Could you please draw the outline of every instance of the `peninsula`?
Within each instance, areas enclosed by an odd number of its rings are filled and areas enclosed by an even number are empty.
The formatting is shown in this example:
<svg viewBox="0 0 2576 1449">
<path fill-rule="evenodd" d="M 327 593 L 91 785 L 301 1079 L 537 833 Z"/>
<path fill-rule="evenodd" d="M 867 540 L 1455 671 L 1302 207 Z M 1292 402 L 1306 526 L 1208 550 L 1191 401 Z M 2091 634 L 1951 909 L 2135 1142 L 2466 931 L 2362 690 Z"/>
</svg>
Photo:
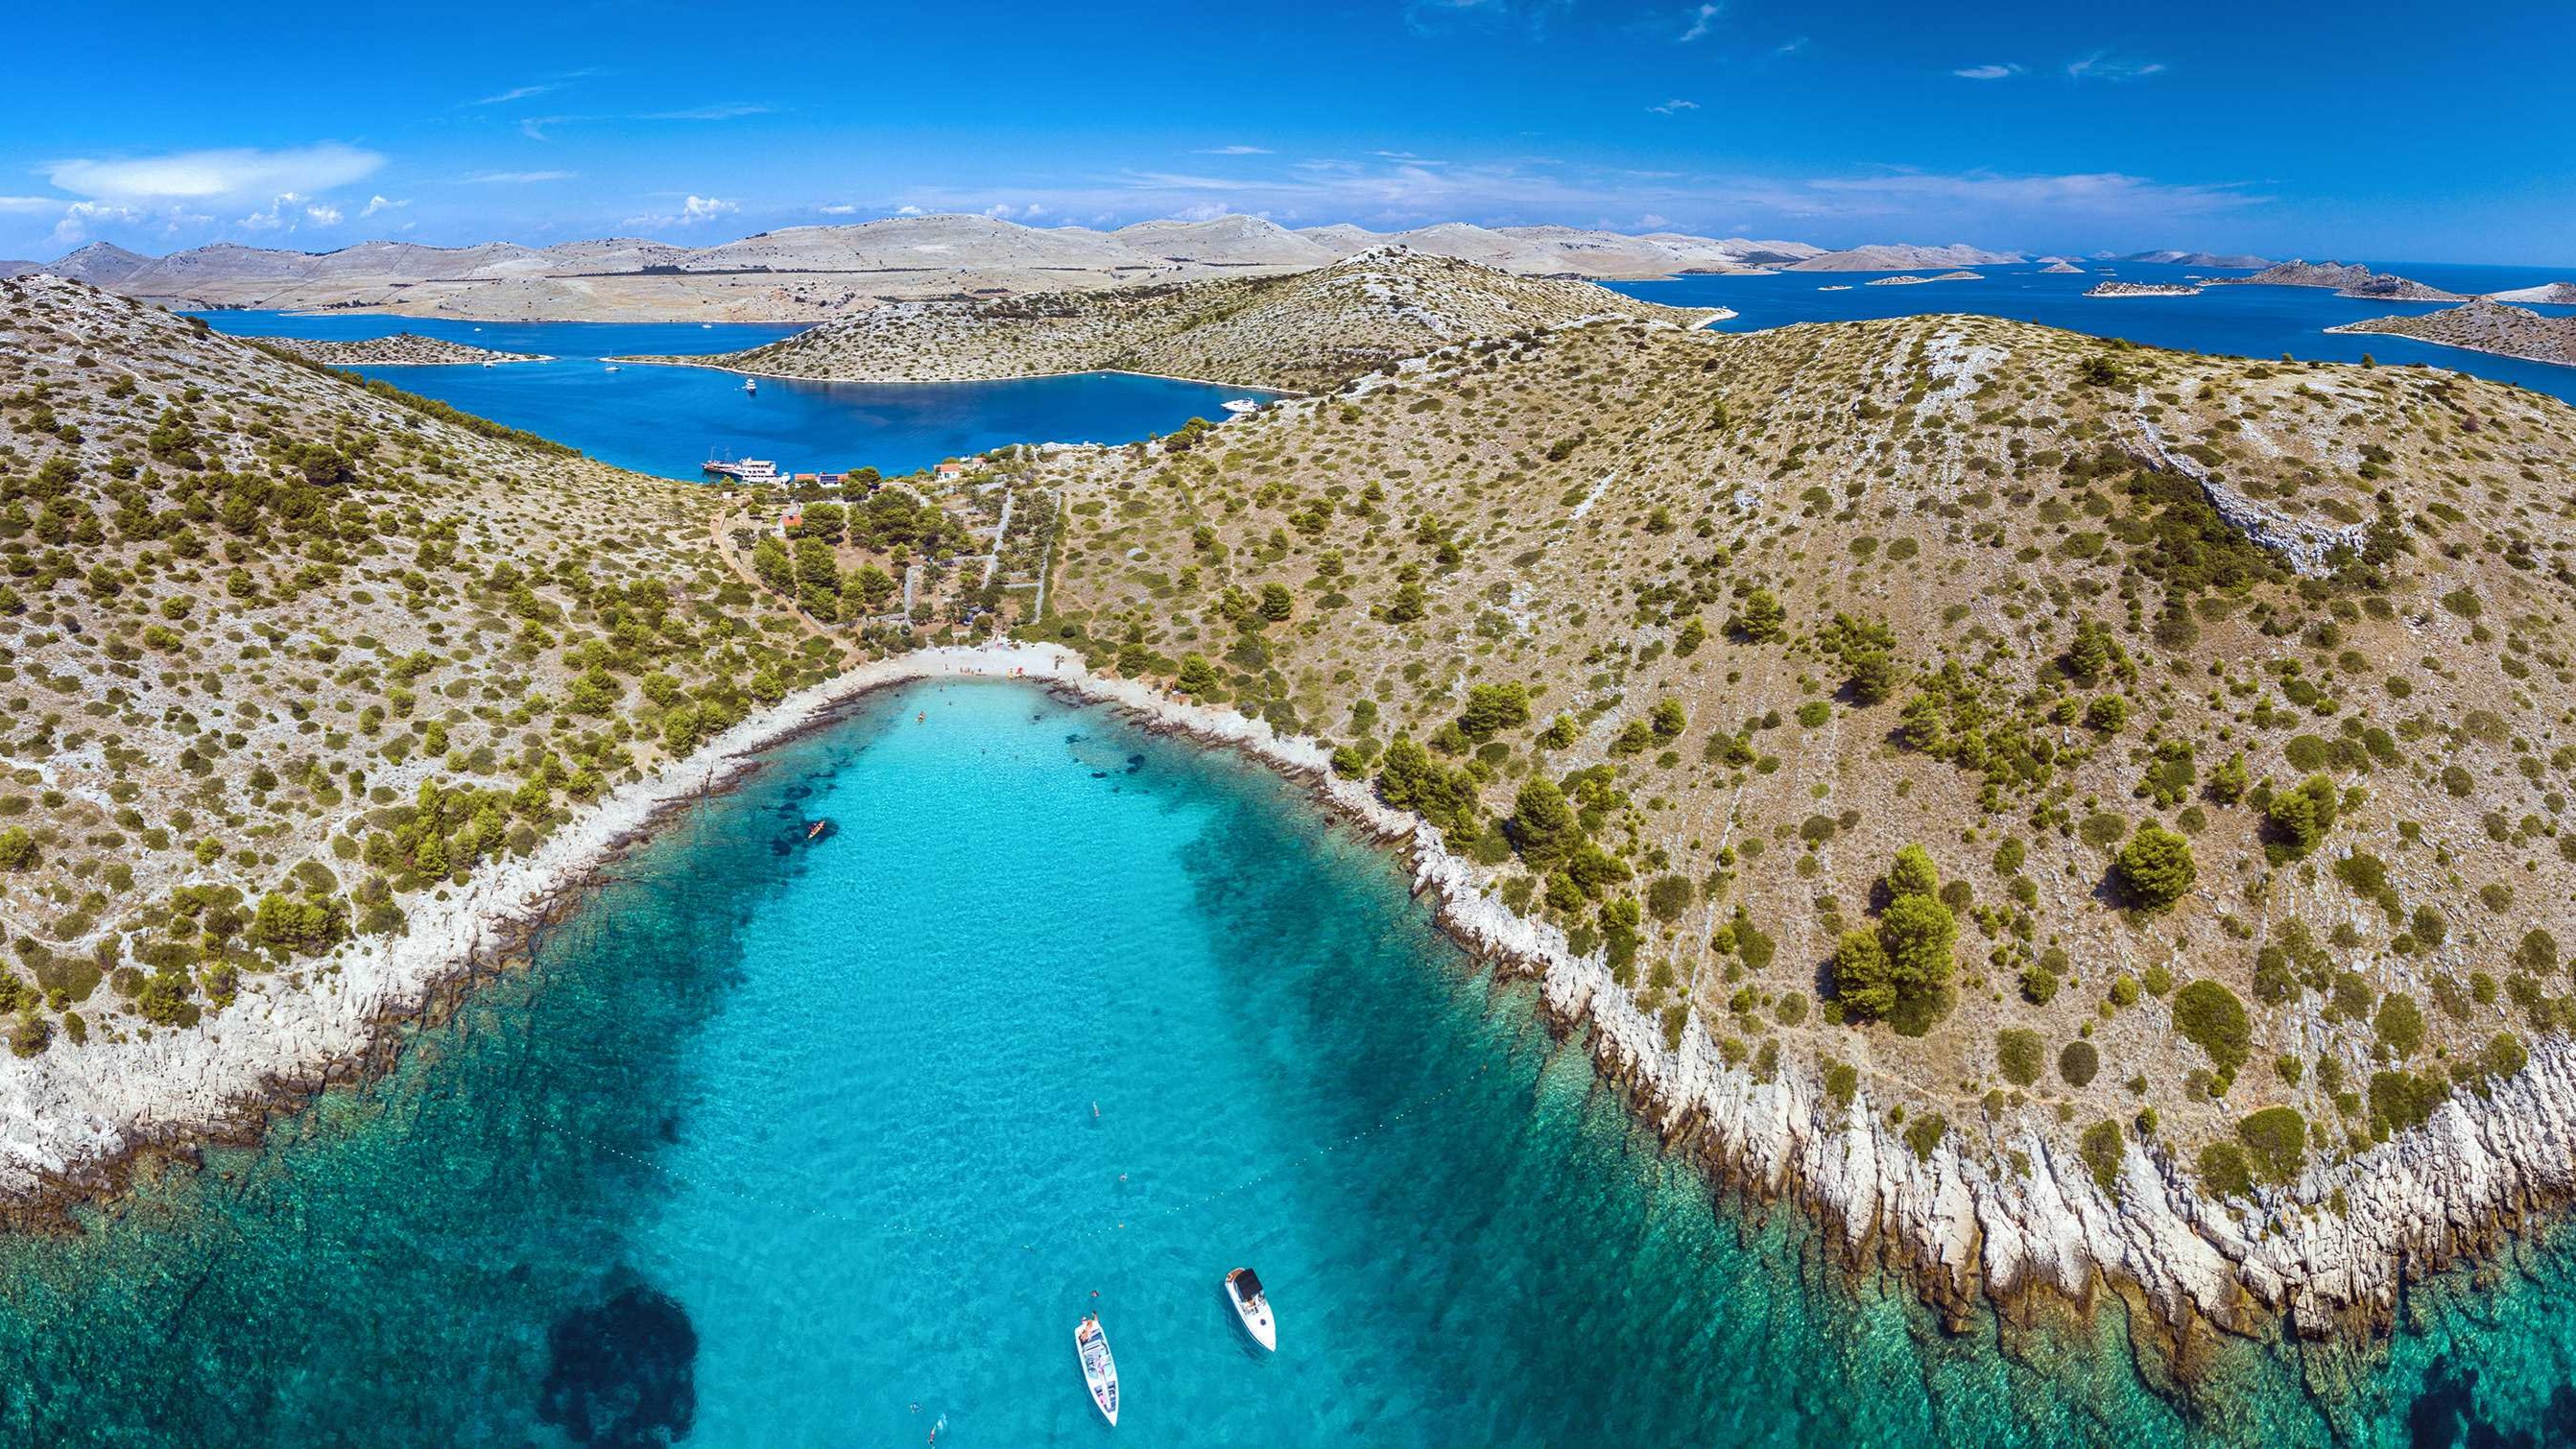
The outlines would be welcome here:
<svg viewBox="0 0 2576 1449">
<path fill-rule="evenodd" d="M 2458 307 L 2430 313 L 2382 317 L 2326 328 L 2331 333 L 2397 335 L 2429 343 L 2561 365 L 2576 365 L 2576 316 L 2552 316 L 2481 297 Z"/>
<path fill-rule="evenodd" d="M 543 355 L 499 351 L 403 331 L 380 338 L 346 341 L 280 338 L 270 344 L 324 365 L 335 367 L 451 365 L 495 365 L 546 362 L 554 359 Z"/>
</svg>

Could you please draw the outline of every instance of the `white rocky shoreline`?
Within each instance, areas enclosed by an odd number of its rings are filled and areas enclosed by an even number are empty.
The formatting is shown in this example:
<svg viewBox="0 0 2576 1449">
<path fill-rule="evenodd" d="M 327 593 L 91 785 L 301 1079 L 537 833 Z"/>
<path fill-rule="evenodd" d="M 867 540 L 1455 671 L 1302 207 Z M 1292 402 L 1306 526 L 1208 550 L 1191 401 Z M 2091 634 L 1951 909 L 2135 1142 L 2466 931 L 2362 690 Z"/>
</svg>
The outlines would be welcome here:
<svg viewBox="0 0 2576 1449">
<path fill-rule="evenodd" d="M 1998 1122 L 1990 1154 L 1962 1151 L 1955 1131 L 1920 1158 L 1873 1107 L 1866 1080 L 1849 1109 L 1835 1105 L 1809 1070 L 1793 1065 L 1768 1082 L 1727 1063 L 1696 1018 L 1674 1051 L 1597 954 L 1576 959 L 1557 928 L 1517 917 L 1489 893 L 1486 872 L 1444 850 L 1436 831 L 1330 771 L 1325 747 L 1223 707 L 1185 702 L 1142 682 L 1097 676 L 1057 645 L 927 649 L 862 666 L 753 715 L 691 757 L 618 789 L 526 858 L 507 862 L 443 898 L 414 902 L 405 936 L 350 942 L 302 970 L 332 972 L 326 985 L 279 992 L 275 976 L 246 978 L 239 997 L 193 1031 L 167 1031 L 27 1058 L 0 1057 L 0 1191 L 34 1221 L 37 1208 L 114 1192 L 137 1155 L 235 1135 L 371 1054 L 386 1023 L 414 1016 L 675 805 L 736 777 L 762 751 L 869 691 L 932 678 L 1021 679 L 1136 714 L 1150 727 L 1237 749 L 1307 785 L 1325 807 L 1408 854 L 1417 894 L 1429 893 L 1441 925 L 1470 952 L 1535 979 L 1554 1020 L 1587 1034 L 1593 1057 L 1667 1141 L 1696 1153 L 1734 1187 L 1805 1203 L 1855 1259 L 1875 1250 L 1959 1326 L 1981 1296 L 2009 1315 L 2046 1294 L 2088 1306 L 2105 1286 L 2149 1303 L 2175 1346 L 2206 1326 L 2256 1335 L 2282 1319 L 2299 1336 L 2367 1338 L 2391 1324 L 2402 1284 L 2488 1250 L 2527 1216 L 2576 1196 L 2576 1044 L 2559 1034 L 2532 1043 L 2528 1067 L 2483 1095 L 2457 1094 L 2423 1126 L 2232 1209 L 2199 1196 L 2176 1163 L 2125 1135 L 2116 1201 L 2035 1118 Z"/>
</svg>

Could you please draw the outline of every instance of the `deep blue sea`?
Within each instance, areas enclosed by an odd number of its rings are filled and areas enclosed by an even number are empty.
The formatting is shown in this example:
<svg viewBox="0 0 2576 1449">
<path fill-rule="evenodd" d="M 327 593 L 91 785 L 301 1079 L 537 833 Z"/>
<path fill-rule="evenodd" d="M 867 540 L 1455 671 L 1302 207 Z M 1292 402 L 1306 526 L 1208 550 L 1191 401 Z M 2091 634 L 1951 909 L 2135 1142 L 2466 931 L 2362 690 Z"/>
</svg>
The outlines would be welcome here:
<svg viewBox="0 0 2576 1449">
<path fill-rule="evenodd" d="M 359 371 L 488 419 L 541 434 L 613 465 L 664 477 L 697 479 L 709 457 L 764 457 L 786 472 L 839 472 L 869 466 L 895 474 L 1013 442 L 1125 442 L 1174 430 L 1194 416 L 1221 422 L 1223 401 L 1262 392 L 1152 377 L 1100 374 L 989 382 L 870 384 L 760 379 L 757 394 L 745 394 L 740 375 L 714 369 L 629 365 L 609 373 L 605 356 L 706 354 L 757 346 L 801 330 L 791 326 L 739 324 L 489 323 L 358 314 L 299 314 L 240 310 L 197 313 L 219 332 L 354 341 L 408 331 L 489 348 L 554 357 L 548 364 L 370 367 Z"/>
<path fill-rule="evenodd" d="M 1865 285 L 1885 273 L 1789 273 L 1610 283 L 1611 288 L 1645 300 L 1681 306 L 1725 306 L 1741 314 L 1717 326 L 1739 332 L 1799 323 L 1958 312 L 2006 317 L 2162 347 L 2250 357 L 2357 362 L 2367 353 L 2383 364 L 2424 362 L 2576 401 L 2576 368 L 2495 356 L 2388 335 L 2327 335 L 2324 328 L 2378 316 L 2436 311 L 2453 303 L 2391 303 L 2344 299 L 2322 288 L 2218 286 L 2191 297 L 2087 298 L 2081 294 L 2104 279 L 2185 283 L 2191 276 L 2242 277 L 2248 272 L 2095 261 L 2080 275 L 2047 275 L 2034 264 L 1975 268 L 1981 280 L 1897 286 Z M 2547 269 L 2396 262 L 2369 265 L 2450 291 L 2472 295 L 2576 278 L 2576 258 L 2565 267 Z M 2564 315 L 2576 309 L 2541 306 L 2543 314 Z M 1933 276 L 1950 269 L 1922 268 L 1911 274 Z"/>
<path fill-rule="evenodd" d="M 2163 1398 L 2139 1374 L 2116 1298 L 2089 1327 L 1944 1336 L 1904 1291 L 1844 1272 L 1795 1213 L 1725 1200 L 1631 1125 L 1582 1052 L 1538 1022 L 1528 987 L 1487 977 L 1436 933 L 1386 856 L 1330 827 L 1274 776 L 1015 685 L 914 686 L 786 747 L 739 791 L 695 806 L 446 1024 L 419 1031 L 390 1075 L 282 1120 L 266 1141 L 152 1182 L 77 1239 L 0 1239 L 0 1438 L 27 1444 L 916 1445 L 1150 1445 L 1782 1445 L 2565 1442 L 2576 1408 L 2576 1264 L 2559 1237 L 2533 1241 L 2474 1299 L 2454 1280 L 2411 1295 L 2400 1340 L 2374 1356 L 2302 1362 L 2274 1344 L 2223 1347 L 2196 1399 Z M 1070 1331 L 1099 1311 L 1122 1367 L 1125 1413 L 1111 1432 L 1082 1392 Z M 1273 1290 L 1278 1354 L 1248 1348 L 1218 1297 L 1222 1272 L 1249 1263 Z M 821 814 L 839 829 L 808 847 L 799 822 Z"/>
</svg>

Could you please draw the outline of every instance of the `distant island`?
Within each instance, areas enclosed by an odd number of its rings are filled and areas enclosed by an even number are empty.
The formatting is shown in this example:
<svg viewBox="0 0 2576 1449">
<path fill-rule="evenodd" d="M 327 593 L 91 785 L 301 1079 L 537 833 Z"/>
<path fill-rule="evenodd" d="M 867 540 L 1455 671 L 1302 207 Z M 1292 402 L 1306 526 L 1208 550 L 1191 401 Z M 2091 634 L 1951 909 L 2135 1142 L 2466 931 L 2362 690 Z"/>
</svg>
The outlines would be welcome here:
<svg viewBox="0 0 2576 1449">
<path fill-rule="evenodd" d="M 288 338 L 270 339 L 269 344 L 318 363 L 336 367 L 439 365 L 492 365 L 546 362 L 554 359 L 545 355 L 497 351 L 406 331 L 379 338 L 350 341 L 330 341 Z"/>
<path fill-rule="evenodd" d="M 1030 226 L 982 215 L 934 214 L 841 225 L 799 226 L 697 248 L 629 236 L 531 247 L 503 241 L 451 248 L 375 239 L 321 254 L 220 243 L 155 257 L 96 241 L 48 263 L 8 262 L 0 275 L 44 272 L 177 309 L 349 310 L 494 321 L 817 321 L 869 311 L 885 302 L 951 300 L 1302 272 L 1387 244 L 1533 278 L 1620 280 L 1758 273 L 1828 254 L 1823 247 L 1796 241 L 1628 233 L 1550 225 L 1487 228 L 1453 221 L 1387 234 L 1344 223 L 1291 230 L 1265 218 L 1237 214 L 1200 221 L 1147 221 L 1111 230 Z M 1858 270 L 1961 264 L 1930 248 L 1925 259 L 1873 263 Z"/>
<path fill-rule="evenodd" d="M 1381 245 L 1316 269 L 1284 276 L 1237 277 L 1106 290 L 893 303 L 753 349 L 708 357 L 616 359 L 715 365 L 759 375 L 851 381 L 953 381 L 1118 370 L 1291 391 L 1326 391 L 1361 373 L 1474 337 L 1526 334 L 1596 317 L 1697 327 L 1734 315 L 1725 309 L 1682 309 L 1639 301 L 1583 281 L 1523 277 L 1398 245 Z"/>
<path fill-rule="evenodd" d="M 1945 246 L 1922 246 L 1874 244 L 1837 252 L 1828 252 L 1791 262 L 1779 270 L 1800 272 L 1863 271 L 1901 271 L 1919 268 L 1962 267 L 2017 264 L 2027 259 L 2022 253 L 1987 251 L 1961 244 Z"/>
<path fill-rule="evenodd" d="M 1930 277 L 1909 274 L 1871 279 L 1866 285 L 1875 286 L 1915 285 L 1937 282 L 1983 280 L 1982 275 L 1973 271 L 1957 270 Z"/>
<path fill-rule="evenodd" d="M 2576 366 L 2576 316 L 2549 316 L 2486 298 L 2475 299 L 2462 306 L 2431 313 L 2386 316 L 2328 328 L 2327 332 L 2341 334 L 2384 334 L 2402 336 L 2423 342 L 2560 365 Z"/>
<path fill-rule="evenodd" d="M 2209 285 L 2274 285 L 2333 289 L 2338 296 L 2380 301 L 2465 301 L 2466 297 L 2395 275 L 2374 273 L 2364 265 L 2331 262 L 2313 263 L 2295 260 L 2270 266 L 2244 278 L 2209 278 Z"/>
<path fill-rule="evenodd" d="M 2042 274 L 2055 275 L 2081 275 L 2084 269 L 2061 259 L 2041 269 Z"/>
<path fill-rule="evenodd" d="M 2199 285 L 2172 283 L 2145 283 L 2122 281 L 2104 281 L 2088 289 L 2083 296 L 2100 298 L 2185 296 L 2198 295 L 2202 289 Z"/>
<path fill-rule="evenodd" d="M 2167 249 L 2133 253 L 2116 259 L 2124 262 L 2231 270 L 2250 270 L 2263 268 L 2271 264 L 2264 258 L 2245 254 L 2228 255 L 2205 252 Z"/>
</svg>

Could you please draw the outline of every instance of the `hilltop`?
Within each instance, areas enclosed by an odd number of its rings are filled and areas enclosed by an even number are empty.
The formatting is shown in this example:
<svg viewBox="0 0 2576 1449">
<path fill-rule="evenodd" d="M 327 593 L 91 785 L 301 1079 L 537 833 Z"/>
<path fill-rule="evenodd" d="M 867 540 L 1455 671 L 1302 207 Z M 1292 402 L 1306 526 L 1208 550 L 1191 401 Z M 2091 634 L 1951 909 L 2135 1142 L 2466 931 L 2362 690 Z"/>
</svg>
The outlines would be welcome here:
<svg viewBox="0 0 2576 1449">
<path fill-rule="evenodd" d="M 1588 283 L 1526 278 L 1477 264 L 1385 245 L 1298 274 L 989 299 L 894 303 L 744 352 L 694 360 L 765 375 L 865 381 L 956 380 L 1122 369 L 1289 390 L 1328 389 L 1372 368 L 1475 337 L 1550 328 L 1588 317 L 1610 316 L 1698 325 L 1721 314 L 1643 303 Z"/>
<path fill-rule="evenodd" d="M 2370 319 L 2324 329 L 2334 333 L 2371 333 L 2397 335 L 2431 343 L 2563 365 L 2576 365 L 2576 316 L 2551 316 L 2481 297 L 2461 306 L 2425 314 L 2406 314 Z"/>
<path fill-rule="evenodd" d="M 1824 1202 L 1856 1235 L 1881 1226 L 1938 1282 L 2087 1293 L 2095 1269 L 2141 1283 L 2165 1311 L 2243 1325 L 2266 1304 L 2312 1328 L 2389 1313 L 2397 1274 L 2461 1251 L 2527 1197 L 2569 1190 L 2569 940 L 2576 848 L 2566 844 L 2576 584 L 2569 547 L 2576 411 L 2519 389 L 2432 370 L 2273 364 L 2150 351 L 1996 319 L 1937 316 L 1720 335 L 1618 320 L 1474 343 L 1164 444 L 1062 454 L 1039 471 L 1067 500 L 1050 616 L 1022 633 L 1321 742 L 1341 775 L 1428 822 L 1451 912 L 1484 948 L 1525 956 L 1669 1126 L 1689 1122 L 1709 1155 Z"/>
</svg>

